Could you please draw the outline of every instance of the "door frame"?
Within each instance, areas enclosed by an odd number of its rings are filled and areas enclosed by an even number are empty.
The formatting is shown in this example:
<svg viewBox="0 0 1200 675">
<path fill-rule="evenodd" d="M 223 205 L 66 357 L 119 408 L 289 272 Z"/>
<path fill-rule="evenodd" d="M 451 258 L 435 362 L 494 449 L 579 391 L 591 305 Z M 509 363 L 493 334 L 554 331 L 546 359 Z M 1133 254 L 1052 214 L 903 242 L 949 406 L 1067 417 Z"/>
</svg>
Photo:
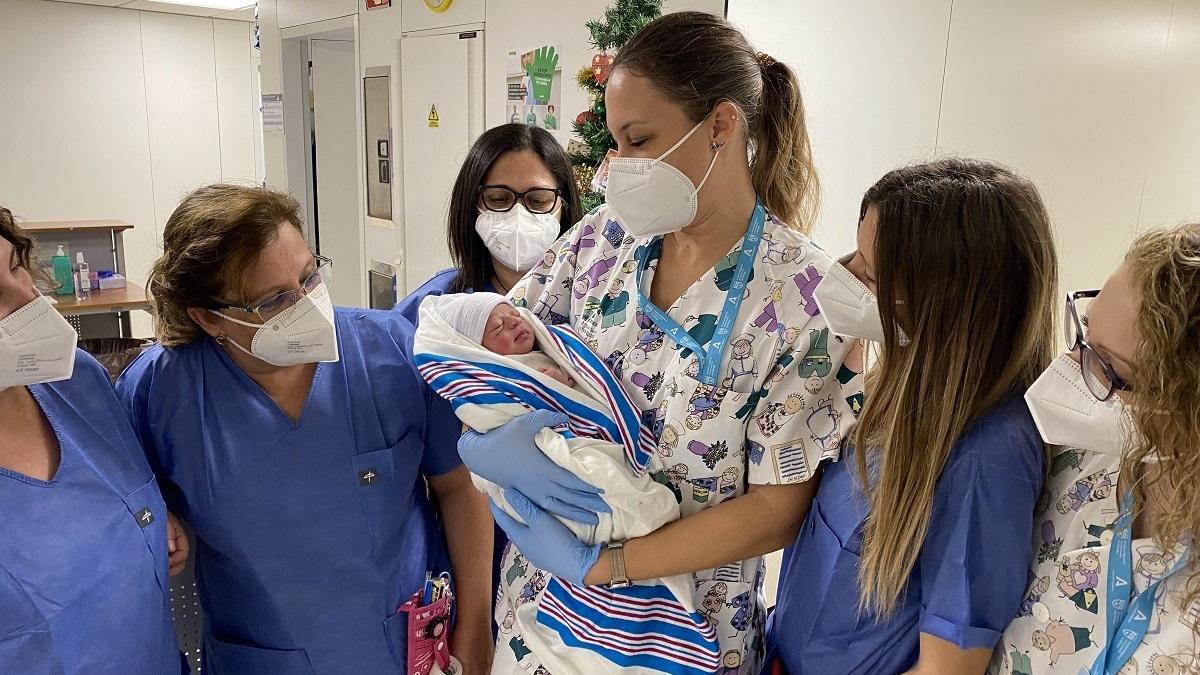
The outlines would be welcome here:
<svg viewBox="0 0 1200 675">
<path fill-rule="evenodd" d="M 411 289 L 407 281 L 408 231 L 408 213 L 406 197 L 404 169 L 404 131 L 405 127 L 403 94 L 407 69 L 403 57 L 403 42 L 408 39 L 477 32 L 483 35 L 478 48 L 481 53 L 479 78 L 483 81 L 483 92 L 479 101 L 468 101 L 468 135 L 473 141 L 488 128 L 486 118 L 483 114 L 486 100 L 487 64 L 486 42 L 487 38 L 486 24 L 482 21 L 402 32 L 394 42 L 395 55 L 397 66 L 394 71 L 393 100 L 393 118 L 397 125 L 394 135 L 393 145 L 397 150 L 397 161 L 393 162 L 393 181 L 396 185 L 393 190 L 393 221 L 399 230 L 396 272 L 397 302 L 423 282 L 418 280 Z"/>
<path fill-rule="evenodd" d="M 366 205 L 365 187 L 364 106 L 362 90 L 362 67 L 359 19 L 357 13 L 352 15 L 284 28 L 280 32 L 283 48 L 284 138 L 288 192 L 300 202 L 305 236 L 315 251 L 319 248 L 318 232 L 313 228 L 316 221 L 316 196 L 313 191 L 315 168 L 312 155 L 313 129 L 309 108 L 312 94 L 310 75 L 310 41 L 316 39 L 352 40 L 355 47 L 355 67 L 354 80 L 355 102 L 356 207 L 355 222 L 359 237 L 358 258 L 342 268 L 353 267 L 339 276 L 338 282 L 344 285 L 351 276 L 358 290 L 359 305 L 365 308 L 368 288 L 365 221 Z"/>
</svg>

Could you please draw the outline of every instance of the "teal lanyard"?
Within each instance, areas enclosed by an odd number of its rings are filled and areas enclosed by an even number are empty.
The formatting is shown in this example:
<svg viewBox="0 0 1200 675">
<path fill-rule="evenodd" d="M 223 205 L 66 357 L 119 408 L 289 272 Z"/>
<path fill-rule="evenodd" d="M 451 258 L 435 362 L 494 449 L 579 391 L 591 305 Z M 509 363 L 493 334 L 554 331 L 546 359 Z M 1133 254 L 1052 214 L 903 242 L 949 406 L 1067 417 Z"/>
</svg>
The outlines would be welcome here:
<svg viewBox="0 0 1200 675">
<path fill-rule="evenodd" d="M 648 289 L 643 286 L 644 274 L 648 266 L 650 256 L 641 256 L 637 269 L 637 285 L 639 309 L 677 344 L 695 352 L 700 366 L 698 381 L 711 386 L 717 385 L 722 357 L 745 294 L 745 290 L 765 228 L 766 212 L 761 200 L 757 200 L 753 213 L 743 240 L 735 272 L 713 335 L 706 345 L 702 345 L 677 322 L 664 311 L 652 303 L 648 297 Z"/>
<path fill-rule="evenodd" d="M 1132 518 L 1127 494 L 1121 501 L 1121 514 L 1115 526 L 1109 556 L 1109 567 L 1107 577 L 1107 587 L 1106 642 L 1090 670 L 1090 675 L 1115 675 L 1134 653 L 1147 633 L 1154 610 L 1155 597 L 1161 583 L 1181 569 L 1187 560 L 1186 554 L 1161 578 L 1153 582 L 1137 597 L 1133 599 L 1132 546 Z"/>
</svg>

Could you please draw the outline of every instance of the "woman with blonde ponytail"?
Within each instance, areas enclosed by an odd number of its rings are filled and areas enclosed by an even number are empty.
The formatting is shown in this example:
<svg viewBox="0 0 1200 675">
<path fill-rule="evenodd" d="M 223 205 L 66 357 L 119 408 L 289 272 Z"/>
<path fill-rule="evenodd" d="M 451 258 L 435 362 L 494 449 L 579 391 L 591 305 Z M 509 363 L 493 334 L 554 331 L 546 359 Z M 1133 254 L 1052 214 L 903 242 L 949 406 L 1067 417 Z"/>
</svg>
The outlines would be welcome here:
<svg viewBox="0 0 1200 675">
<path fill-rule="evenodd" d="M 610 163 L 606 205 L 583 219 L 509 294 L 546 322 L 568 323 L 610 366 L 613 394 L 625 396 L 640 410 L 644 453 L 629 468 L 658 477 L 678 498 L 681 518 L 645 535 L 594 547 L 581 542 L 553 516 L 580 519 L 579 509 L 596 510 L 596 491 L 548 460 L 533 443 L 534 434 L 561 421 L 531 414 L 484 434 L 468 432 L 458 445 L 471 471 L 502 487 L 521 521 L 492 509 L 513 543 L 503 561 L 497 615 L 500 632 L 493 672 L 610 673 L 756 673 L 761 661 L 762 555 L 792 542 L 812 500 L 818 466 L 838 455 L 839 440 L 851 430 L 862 381 L 843 363 L 852 343 L 833 336 L 812 299 L 812 289 L 835 262 L 806 238 L 817 191 L 800 93 L 790 68 L 754 50 L 740 33 L 721 17 L 693 11 L 666 15 L 640 31 L 617 55 L 606 90 L 607 120 L 620 152 Z M 664 597 L 636 581 L 686 574 L 691 597 Z M 600 495 L 604 500 L 634 500 L 636 509 L 637 495 Z"/>
<path fill-rule="evenodd" d="M 866 400 L 855 433 L 847 439 L 840 462 L 826 466 L 813 506 L 795 544 L 788 550 L 768 639 L 771 672 L 891 675 L 904 672 L 944 675 L 982 674 L 1001 631 L 1019 610 L 1031 556 L 1034 509 L 1043 479 L 1046 452 L 1022 396 L 1050 361 L 1056 259 L 1048 217 L 1035 186 L 1005 168 L 979 160 L 949 159 L 890 171 L 863 197 L 857 251 L 828 273 L 816 290 L 816 300 L 834 333 L 876 342 L 880 355 L 867 371 Z"/>
</svg>

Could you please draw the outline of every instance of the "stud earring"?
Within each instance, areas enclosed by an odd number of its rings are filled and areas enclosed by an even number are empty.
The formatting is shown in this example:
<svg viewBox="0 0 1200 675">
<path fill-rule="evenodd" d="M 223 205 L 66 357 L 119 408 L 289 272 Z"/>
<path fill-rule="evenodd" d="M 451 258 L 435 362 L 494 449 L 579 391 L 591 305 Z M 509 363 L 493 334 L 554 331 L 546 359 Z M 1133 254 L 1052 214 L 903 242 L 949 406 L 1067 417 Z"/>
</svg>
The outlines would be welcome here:
<svg viewBox="0 0 1200 675">
<path fill-rule="evenodd" d="M 214 339 L 215 339 L 217 343 L 223 346 L 228 343 L 228 338 L 226 334 L 222 333 L 217 335 Z"/>
<path fill-rule="evenodd" d="M 715 151 L 720 149 L 724 146 L 724 142 L 713 142 L 711 145 L 711 149 Z"/>
</svg>

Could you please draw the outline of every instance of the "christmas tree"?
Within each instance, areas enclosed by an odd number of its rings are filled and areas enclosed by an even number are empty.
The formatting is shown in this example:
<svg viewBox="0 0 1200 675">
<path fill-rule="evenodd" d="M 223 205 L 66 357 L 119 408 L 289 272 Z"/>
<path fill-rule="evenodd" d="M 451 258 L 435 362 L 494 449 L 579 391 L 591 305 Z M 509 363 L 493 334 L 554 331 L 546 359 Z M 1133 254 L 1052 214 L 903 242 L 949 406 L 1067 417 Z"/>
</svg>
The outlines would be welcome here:
<svg viewBox="0 0 1200 675">
<path fill-rule="evenodd" d="M 661 15 L 662 0 L 617 0 L 605 12 L 604 17 L 587 22 L 586 26 L 591 34 L 591 44 L 601 52 L 593 57 L 591 66 L 583 69 L 577 75 L 578 84 L 588 94 L 591 101 L 590 109 L 583 111 L 576 118 L 572 129 L 583 145 L 569 154 L 579 186 L 584 209 L 589 211 L 604 202 L 603 194 L 592 189 L 593 178 L 610 150 L 617 146 L 607 127 L 604 94 L 613 58 L 611 51 L 618 49 L 646 25 Z"/>
</svg>

